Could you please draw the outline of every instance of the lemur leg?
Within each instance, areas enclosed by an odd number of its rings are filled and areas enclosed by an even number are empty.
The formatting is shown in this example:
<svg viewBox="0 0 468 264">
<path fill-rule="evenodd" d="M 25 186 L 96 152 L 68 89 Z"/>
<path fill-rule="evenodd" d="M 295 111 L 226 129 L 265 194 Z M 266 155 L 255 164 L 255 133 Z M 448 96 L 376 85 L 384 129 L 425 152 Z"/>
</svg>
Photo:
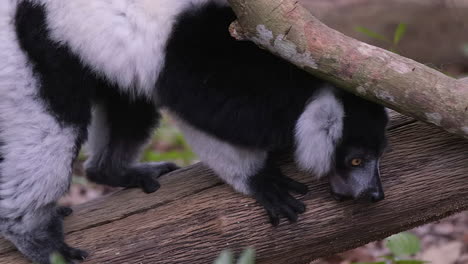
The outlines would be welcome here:
<svg viewBox="0 0 468 264">
<path fill-rule="evenodd" d="M 202 162 L 209 166 L 217 175 L 239 192 L 253 196 L 266 210 L 272 224 L 278 226 L 281 215 L 285 217 L 291 222 L 295 222 L 300 214 L 305 211 L 305 205 L 290 194 L 292 192 L 303 194 L 307 193 L 307 186 L 299 182 L 292 180 L 284 175 L 276 163 L 273 155 L 267 151 L 238 147 L 222 141 L 203 132 L 195 128 L 173 115 L 172 115 L 176 121 L 178 126 Z"/>
<path fill-rule="evenodd" d="M 49 263 L 49 255 L 54 252 L 58 252 L 64 256 L 67 261 L 80 260 L 86 257 L 86 252 L 69 247 L 64 241 L 64 237 L 62 224 L 63 218 L 71 211 L 56 206 L 55 202 L 68 190 L 71 176 L 71 166 L 86 130 L 86 125 L 81 127 L 69 124 L 61 123 L 46 109 L 46 105 L 37 92 L 37 86 L 33 80 L 32 76 L 28 76 L 25 70 L 14 70 L 15 74 L 0 76 L 6 82 L 1 84 L 0 111 L 0 151 L 2 158 L 0 164 L 0 231 L 8 239 L 13 242 L 21 252 L 35 262 L 40 263 Z"/>
<path fill-rule="evenodd" d="M 291 222 L 296 222 L 298 218 L 298 214 L 305 212 L 305 205 L 290 194 L 292 192 L 304 195 L 308 192 L 308 187 L 304 184 L 296 181 L 284 175 L 278 166 L 274 157 L 270 152 L 269 155 L 262 169 L 250 177 L 248 184 L 255 198 L 266 210 L 272 224 L 275 226 L 279 224 L 280 216 L 284 216 Z"/>
<path fill-rule="evenodd" d="M 65 243 L 62 225 L 63 217 L 70 213 L 70 209 L 65 209 L 56 206 L 56 202 L 68 189 L 71 177 L 71 165 L 77 153 L 78 146 L 85 135 L 89 110 L 86 100 L 88 96 L 70 85 L 80 82 L 71 78 L 63 72 L 60 55 L 65 51 L 56 44 L 54 50 L 48 48 L 40 37 L 44 32 L 40 27 L 44 23 L 34 23 L 37 13 L 27 15 L 16 10 L 17 1 L 4 1 L 0 8 L 0 78 L 0 233 L 14 243 L 19 250 L 33 261 L 42 264 L 49 264 L 50 253 L 57 252 L 63 255 L 68 263 L 84 259 L 86 252 L 72 248 Z M 30 53 L 29 59 L 21 49 L 19 41 Z M 11 24 L 16 13 L 16 25 Z M 39 64 L 51 58 L 49 63 Z M 21 22 L 34 21 L 26 25 Z M 64 60 L 69 61 L 69 57 L 63 56 Z M 61 78 L 70 82 L 61 82 Z"/>
<path fill-rule="evenodd" d="M 89 178 L 97 183 L 120 187 L 141 187 L 147 194 L 156 191 L 160 186 L 155 178 L 178 168 L 175 164 L 167 162 L 141 163 L 137 162 L 140 152 L 150 137 L 160 117 L 154 104 L 143 98 L 136 98 L 132 99 L 113 90 L 105 89 L 93 111 L 93 119 L 90 130 L 89 139 L 90 157 L 86 164 L 86 171 Z"/>
<path fill-rule="evenodd" d="M 56 206 L 56 202 L 69 188 L 71 172 L 71 166 L 77 151 L 77 143 L 80 137 L 78 129 L 59 125 L 52 116 L 47 114 L 34 98 L 20 98 L 10 94 L 2 94 L 1 106 L 6 108 L 0 110 L 2 113 L 0 123 L 2 128 L 0 133 L 2 160 L 0 164 L 0 231 L 8 239 L 25 255 L 33 261 L 42 264 L 49 264 L 50 253 L 59 252 L 70 263 L 74 260 L 81 260 L 88 256 L 86 252 L 70 247 L 64 242 L 63 223 L 63 218 L 71 213 L 71 209 Z M 3 101 L 5 95 L 10 99 L 19 99 L 21 103 L 13 107 L 14 101 L 9 104 Z M 10 120 L 5 110 L 13 112 Z"/>
</svg>

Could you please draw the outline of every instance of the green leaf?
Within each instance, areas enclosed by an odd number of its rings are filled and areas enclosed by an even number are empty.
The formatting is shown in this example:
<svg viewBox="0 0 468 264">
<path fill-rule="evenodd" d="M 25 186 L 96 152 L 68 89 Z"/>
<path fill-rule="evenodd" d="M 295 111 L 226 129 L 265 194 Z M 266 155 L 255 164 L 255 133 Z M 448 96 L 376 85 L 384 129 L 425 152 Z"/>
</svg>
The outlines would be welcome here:
<svg viewBox="0 0 468 264">
<path fill-rule="evenodd" d="M 58 253 L 52 253 L 50 256 L 50 260 L 51 264 L 64 264 L 68 263 L 66 261 L 63 257 L 63 256 Z"/>
<path fill-rule="evenodd" d="M 402 233 L 393 235 L 386 239 L 387 243 L 387 246 L 394 256 L 400 257 L 405 256 L 414 255 L 420 251 L 420 242 L 419 238 L 414 235 L 409 233 L 404 232 Z"/>
<path fill-rule="evenodd" d="M 398 260 L 393 262 L 396 264 L 421 264 L 428 263 L 427 261 L 415 260 Z"/>
<path fill-rule="evenodd" d="M 220 255 L 214 262 L 214 264 L 233 264 L 234 262 L 234 260 L 232 252 L 228 250 L 224 250 Z"/>
<path fill-rule="evenodd" d="M 384 36 L 369 29 L 364 27 L 358 26 L 359 27 L 355 27 L 355 31 L 359 32 L 360 33 L 364 34 L 371 38 L 387 42 L 389 42 L 389 40 Z"/>
<path fill-rule="evenodd" d="M 398 45 L 400 41 L 405 34 L 407 29 L 407 24 L 403 23 L 399 23 L 399 24 L 396 29 L 394 34 L 394 38 L 393 43 L 394 45 Z"/>
<path fill-rule="evenodd" d="M 189 151 L 176 151 L 160 152 L 156 152 L 148 151 L 146 152 L 145 152 L 143 160 L 149 162 L 147 161 L 154 162 L 158 162 L 171 160 L 173 161 L 182 160 L 187 166 L 196 156 L 193 152 Z"/>
<path fill-rule="evenodd" d="M 386 259 L 387 260 L 394 261 L 395 259 L 395 257 L 393 256 L 379 256 L 378 258 Z"/>
<path fill-rule="evenodd" d="M 255 264 L 255 250 L 252 248 L 247 248 L 246 251 L 245 249 L 241 255 L 241 256 L 237 262 L 237 264 Z"/>
</svg>

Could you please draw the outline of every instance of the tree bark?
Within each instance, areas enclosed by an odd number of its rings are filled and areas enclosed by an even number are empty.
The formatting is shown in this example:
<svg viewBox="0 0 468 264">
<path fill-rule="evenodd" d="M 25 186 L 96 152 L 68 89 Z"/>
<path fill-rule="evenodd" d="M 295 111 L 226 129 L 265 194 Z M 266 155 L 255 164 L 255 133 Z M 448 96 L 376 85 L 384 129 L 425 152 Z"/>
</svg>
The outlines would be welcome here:
<svg viewBox="0 0 468 264">
<path fill-rule="evenodd" d="M 369 45 L 346 36 L 326 26 L 318 20 L 297 1 L 293 0 L 228 0 L 238 16 L 238 21 L 232 24 L 230 29 L 233 36 L 239 39 L 247 39 L 289 61 L 315 75 L 329 80 L 339 86 L 358 95 L 420 120 L 437 125 L 452 133 L 468 138 L 468 84 L 454 79 L 426 66 L 388 51 Z"/>
<path fill-rule="evenodd" d="M 76 208 L 74 214 L 65 220 L 67 240 L 70 244 L 90 251 L 91 255 L 84 264 L 100 263 L 185 264 L 210 264 L 223 249 L 231 248 L 237 252 L 250 245 L 257 249 L 258 264 L 276 264 L 280 263 L 307 264 L 313 259 L 329 255 L 366 244 L 371 241 L 381 239 L 398 232 L 468 209 L 468 165 L 465 160 L 468 155 L 468 141 L 446 133 L 434 127 L 398 115 L 393 117 L 389 135 L 391 151 L 384 155 L 381 168 L 383 184 L 386 194 L 386 200 L 373 204 L 346 202 L 340 203 L 331 199 L 327 182 L 314 182 L 311 176 L 297 171 L 292 163 L 285 164 L 283 170 L 287 175 L 308 184 L 311 193 L 299 198 L 306 203 L 307 210 L 294 225 L 283 222 L 276 228 L 270 225 L 262 208 L 250 198 L 234 192 L 205 167 L 199 164 L 173 172 L 161 179 L 162 188 L 155 193 L 147 195 L 138 190 L 125 190 Z M 0 264 L 23 264 L 28 263 L 9 243 L 0 240 Z"/>
</svg>

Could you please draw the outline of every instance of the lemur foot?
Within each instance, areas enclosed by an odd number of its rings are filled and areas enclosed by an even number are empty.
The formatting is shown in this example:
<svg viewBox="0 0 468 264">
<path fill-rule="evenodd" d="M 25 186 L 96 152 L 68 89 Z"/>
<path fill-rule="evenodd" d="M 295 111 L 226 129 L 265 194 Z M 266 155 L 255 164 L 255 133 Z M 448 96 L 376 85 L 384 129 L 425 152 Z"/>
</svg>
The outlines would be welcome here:
<svg viewBox="0 0 468 264">
<path fill-rule="evenodd" d="M 15 227 L 8 229 L 5 233 L 7 238 L 11 240 L 23 254 L 35 263 L 44 264 L 50 264 L 50 258 L 53 253 L 58 253 L 64 258 L 67 264 L 77 263 L 74 261 L 82 261 L 88 256 L 88 252 L 75 248 L 71 247 L 65 243 L 63 231 L 63 218 L 71 214 L 73 209 L 66 207 L 56 207 L 51 210 L 40 212 L 31 216 L 25 216 L 20 219 L 12 220 L 18 222 L 13 225 Z"/>
<path fill-rule="evenodd" d="M 283 175 L 279 169 L 267 171 L 258 175 L 252 180 L 251 185 L 255 199 L 265 208 L 269 217 L 270 221 L 273 226 L 277 226 L 279 224 L 281 215 L 285 217 L 291 222 L 296 222 L 298 218 L 298 215 L 304 213 L 306 209 L 304 203 L 293 197 L 289 192 L 294 192 L 300 194 L 305 194 L 309 191 L 305 184 L 296 181 Z"/>
<path fill-rule="evenodd" d="M 156 179 L 163 175 L 179 168 L 178 166 L 173 163 L 167 162 L 155 162 L 151 163 L 143 163 L 125 168 L 108 170 L 110 169 L 90 168 L 87 169 L 87 175 L 89 179 L 97 183 L 116 187 L 137 188 L 141 188 L 146 193 L 150 193 L 154 192 L 160 188 L 160 185 Z"/>
</svg>

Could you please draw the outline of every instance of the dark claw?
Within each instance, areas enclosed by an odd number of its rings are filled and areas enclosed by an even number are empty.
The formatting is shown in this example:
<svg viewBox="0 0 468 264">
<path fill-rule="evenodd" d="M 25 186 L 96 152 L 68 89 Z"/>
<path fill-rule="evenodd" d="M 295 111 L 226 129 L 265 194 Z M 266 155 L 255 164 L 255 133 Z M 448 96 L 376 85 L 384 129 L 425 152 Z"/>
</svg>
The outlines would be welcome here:
<svg viewBox="0 0 468 264">
<path fill-rule="evenodd" d="M 267 210 L 267 212 L 269 216 L 270 223 L 274 226 L 278 226 L 280 221 L 280 219 L 278 215 L 272 213 L 271 211 Z"/>
<path fill-rule="evenodd" d="M 156 191 L 160 188 L 160 184 L 155 180 L 154 180 L 150 177 L 141 177 L 139 183 L 139 185 L 145 193 L 152 193 Z"/>
<path fill-rule="evenodd" d="M 286 203 L 282 204 L 279 204 L 282 215 L 283 215 L 292 223 L 297 222 L 298 216 L 298 214 Z"/>
<path fill-rule="evenodd" d="M 65 248 L 62 251 L 62 255 L 68 260 L 66 261 L 81 260 L 79 261 L 85 260 L 88 256 L 89 254 L 85 251 L 67 246 L 65 244 Z"/>
<path fill-rule="evenodd" d="M 158 177 L 159 177 L 170 172 L 174 171 L 178 169 L 180 169 L 180 167 L 173 163 L 167 162 L 169 163 L 166 163 L 165 167 L 161 169 L 157 176 Z"/>
<path fill-rule="evenodd" d="M 128 167 L 115 170 L 107 170 L 97 167 L 92 167 L 87 169 L 87 174 L 89 179 L 97 183 L 103 184 L 116 187 L 133 188 L 141 188 L 146 193 L 151 193 L 157 191 L 160 187 L 160 185 L 156 179 L 163 175 L 179 168 L 178 166 L 173 163 L 167 162 L 160 162 L 156 163 L 141 163 Z"/>
<path fill-rule="evenodd" d="M 270 221 L 273 226 L 277 226 L 280 222 L 280 216 L 286 217 L 292 224 L 298 220 L 298 215 L 305 211 L 305 206 L 302 202 L 298 200 L 288 193 L 289 191 L 285 185 L 279 185 L 274 182 L 276 181 L 264 181 L 262 185 L 254 195 L 256 199 L 266 210 L 269 217 Z"/>
<path fill-rule="evenodd" d="M 306 208 L 303 202 L 299 201 L 290 195 L 288 193 L 285 199 L 287 201 L 285 201 L 288 205 L 290 207 L 297 213 L 300 214 L 304 213 Z"/>
<path fill-rule="evenodd" d="M 152 193 L 156 191 L 160 188 L 160 184 L 154 179 L 173 171 L 179 169 L 180 167 L 173 163 L 168 162 L 166 163 L 150 163 L 142 165 L 140 171 L 140 176 L 139 187 L 141 187 L 145 193 Z"/>
<path fill-rule="evenodd" d="M 296 193 L 303 195 L 307 194 L 309 190 L 308 189 L 307 185 L 304 184 L 300 182 L 294 180 L 288 177 L 284 176 L 283 176 L 279 178 L 280 182 L 285 185 L 287 189 Z"/>
<path fill-rule="evenodd" d="M 289 192 L 296 192 L 302 194 L 307 193 L 308 189 L 306 185 L 287 177 L 281 172 L 280 168 L 276 166 L 274 160 L 268 160 L 264 168 L 250 178 L 249 186 L 251 189 L 255 198 L 266 210 L 272 225 L 277 226 L 280 221 L 280 217 L 285 217 L 291 222 L 296 222 L 298 219 L 298 215 L 305 211 L 305 205 L 300 201 L 293 197 Z"/>
<path fill-rule="evenodd" d="M 273 226 L 278 226 L 280 221 L 280 219 L 278 211 L 270 204 L 271 205 L 263 205 L 268 215 L 270 222 Z"/>
<path fill-rule="evenodd" d="M 63 218 L 71 214 L 72 210 L 71 208 L 62 206 L 52 206 L 42 208 L 35 214 L 37 222 L 33 229 L 29 229 L 30 225 L 26 225 L 22 222 L 16 222 L 15 225 L 24 225 L 20 227 L 25 231 L 17 233 L 11 231 L 8 235 L 9 240 L 14 243 L 21 252 L 35 263 L 46 264 L 50 264 L 52 255 L 55 252 L 63 257 L 66 263 L 69 264 L 76 263 L 76 261 L 85 259 L 88 255 L 85 251 L 68 246 L 64 241 L 63 224 Z"/>
</svg>

